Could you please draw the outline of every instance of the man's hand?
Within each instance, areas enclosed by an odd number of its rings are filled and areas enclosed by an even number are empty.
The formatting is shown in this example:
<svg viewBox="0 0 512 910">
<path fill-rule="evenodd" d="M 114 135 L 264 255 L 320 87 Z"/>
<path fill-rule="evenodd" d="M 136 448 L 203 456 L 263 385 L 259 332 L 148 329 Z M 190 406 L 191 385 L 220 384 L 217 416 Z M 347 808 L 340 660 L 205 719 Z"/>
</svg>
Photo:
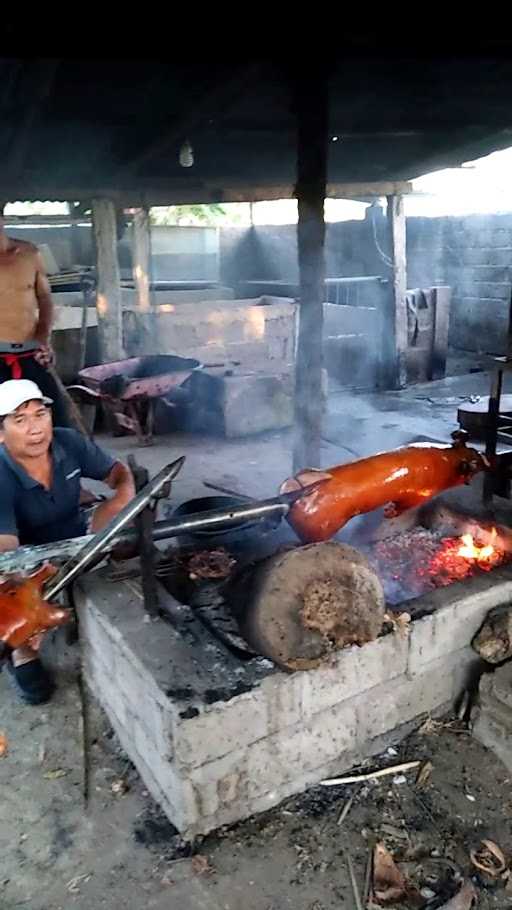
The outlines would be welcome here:
<svg viewBox="0 0 512 910">
<path fill-rule="evenodd" d="M 45 343 L 39 345 L 38 349 L 34 352 L 34 358 L 38 364 L 46 368 L 52 365 L 54 361 L 54 352 L 49 343 Z"/>
<path fill-rule="evenodd" d="M 92 532 L 96 533 L 104 528 L 121 510 L 135 495 L 135 486 L 131 472 L 125 465 L 120 462 L 116 462 L 105 481 L 114 491 L 114 496 L 101 504 L 95 509 L 91 525 Z"/>
</svg>

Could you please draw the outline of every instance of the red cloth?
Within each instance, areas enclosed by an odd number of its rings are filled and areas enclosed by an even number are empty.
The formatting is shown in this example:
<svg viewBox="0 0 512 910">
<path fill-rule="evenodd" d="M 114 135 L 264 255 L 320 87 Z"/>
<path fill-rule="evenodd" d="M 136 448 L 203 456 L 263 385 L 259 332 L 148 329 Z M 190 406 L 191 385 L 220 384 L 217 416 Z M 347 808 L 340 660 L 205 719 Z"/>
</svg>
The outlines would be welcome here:
<svg viewBox="0 0 512 910">
<path fill-rule="evenodd" d="M 22 365 L 20 362 L 21 359 L 34 356 L 34 351 L 27 351 L 29 352 L 15 353 L 0 353 L 0 359 L 4 361 L 7 366 L 11 368 L 12 379 L 21 379 L 23 374 Z"/>
</svg>

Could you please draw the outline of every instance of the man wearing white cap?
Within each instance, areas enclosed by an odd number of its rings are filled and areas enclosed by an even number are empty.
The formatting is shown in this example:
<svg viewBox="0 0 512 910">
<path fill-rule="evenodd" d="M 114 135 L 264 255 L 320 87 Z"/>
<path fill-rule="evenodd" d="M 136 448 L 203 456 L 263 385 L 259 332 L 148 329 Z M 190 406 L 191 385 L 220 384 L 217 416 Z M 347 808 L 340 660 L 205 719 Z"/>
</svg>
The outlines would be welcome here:
<svg viewBox="0 0 512 910">
<path fill-rule="evenodd" d="M 47 543 L 100 530 L 118 513 L 135 494 L 132 475 L 128 468 L 74 429 L 53 428 L 50 407 L 52 403 L 34 382 L 26 379 L 5 381 L 0 387 L 0 551 L 15 549 L 19 545 Z M 8 668 L 11 676 L 24 700 L 34 704 L 44 702 L 50 697 L 52 689 L 51 679 L 40 663 L 37 652 L 25 646 L 14 652 Z M 80 508 L 80 480 L 82 476 L 105 482 L 114 492 L 113 496 L 96 507 L 88 528 L 86 518 Z"/>
</svg>

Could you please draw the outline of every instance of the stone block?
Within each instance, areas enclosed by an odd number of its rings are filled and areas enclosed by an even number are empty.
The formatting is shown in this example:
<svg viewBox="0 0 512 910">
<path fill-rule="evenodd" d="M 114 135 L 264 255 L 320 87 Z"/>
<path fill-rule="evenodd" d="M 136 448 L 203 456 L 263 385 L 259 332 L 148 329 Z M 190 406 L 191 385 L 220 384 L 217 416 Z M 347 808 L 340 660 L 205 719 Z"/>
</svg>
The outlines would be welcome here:
<svg viewBox="0 0 512 910">
<path fill-rule="evenodd" d="M 512 263 L 512 248 L 508 245 L 507 247 L 498 249 L 496 248 L 486 251 L 489 265 L 495 265 L 509 267 Z"/>
<path fill-rule="evenodd" d="M 511 284 L 507 281 L 502 282 L 492 281 L 474 281 L 472 286 L 479 297 L 491 299 L 506 300 L 510 299 Z"/>
<path fill-rule="evenodd" d="M 189 387 L 191 396 L 190 417 L 193 429 L 219 433 L 229 438 L 240 437 L 289 426 L 293 423 L 293 378 L 287 372 L 245 372 L 241 370 L 229 375 L 219 371 L 210 370 L 195 374 L 191 379 Z"/>
<path fill-rule="evenodd" d="M 314 673 L 295 674 L 303 678 L 303 714 L 306 718 L 376 687 L 405 673 L 407 668 L 409 645 L 408 639 L 397 634 L 389 634 L 361 647 L 355 646 L 341 650 L 333 657 L 330 664 L 319 667 Z"/>
<path fill-rule="evenodd" d="M 181 720 L 176 731 L 176 755 L 180 765 L 188 767 L 196 767 L 224 756 L 233 750 L 247 745 L 265 737 L 268 733 L 268 715 L 267 706 L 258 689 L 250 691 L 225 702 L 219 702 L 196 717 Z"/>
<path fill-rule="evenodd" d="M 485 579 L 475 579 L 448 590 L 444 589 L 441 595 L 435 592 L 434 602 L 442 597 L 449 602 L 430 615 L 414 622 L 411 626 L 408 671 L 411 676 L 422 671 L 423 666 L 438 658 L 458 650 L 470 642 L 480 627 L 488 611 L 499 604 L 509 602 L 512 598 L 512 581 L 497 578 L 493 586 L 485 586 Z"/>
<path fill-rule="evenodd" d="M 311 780 L 315 779 L 315 770 L 330 762 L 338 759 L 344 752 L 353 750 L 356 744 L 357 728 L 357 718 L 354 704 L 349 700 L 315 715 L 309 720 L 266 737 L 253 745 L 247 752 L 248 790 L 250 798 L 258 797 L 267 792 L 273 793 L 276 802 L 283 796 L 275 798 L 276 792 L 303 775 L 312 775 Z"/>
<path fill-rule="evenodd" d="M 469 265 L 479 266 L 492 265 L 492 254 L 494 251 L 487 249 L 482 249 L 478 247 L 468 247 L 464 249 L 461 249 L 461 257 L 463 257 L 463 261 Z"/>
<path fill-rule="evenodd" d="M 407 676 L 401 676 L 360 696 L 356 700 L 358 723 L 358 747 L 364 751 L 367 742 L 422 715 L 454 701 L 465 687 L 470 667 L 479 661 L 471 650 L 467 647 L 439 659 L 428 662 L 423 667 L 421 672 L 411 678 Z"/>
<path fill-rule="evenodd" d="M 481 679 L 478 699 L 472 713 L 472 729 L 473 735 L 496 755 L 503 763 L 510 773 L 512 770 L 512 661 L 492 673 L 486 674 Z"/>
<path fill-rule="evenodd" d="M 502 667 L 496 670 L 492 678 L 493 683 L 492 690 L 495 697 L 499 702 L 512 711 L 512 660 Z"/>
</svg>

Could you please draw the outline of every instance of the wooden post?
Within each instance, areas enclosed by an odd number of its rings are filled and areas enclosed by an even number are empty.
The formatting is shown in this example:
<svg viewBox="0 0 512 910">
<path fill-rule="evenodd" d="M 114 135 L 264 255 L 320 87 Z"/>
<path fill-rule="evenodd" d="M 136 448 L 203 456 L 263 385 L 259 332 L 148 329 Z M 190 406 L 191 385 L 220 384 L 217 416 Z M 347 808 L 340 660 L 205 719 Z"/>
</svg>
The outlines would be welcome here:
<svg viewBox="0 0 512 910">
<path fill-rule="evenodd" d="M 122 297 L 117 250 L 117 234 L 116 211 L 114 203 L 109 198 L 93 199 L 92 211 L 97 263 L 97 295 L 96 300 L 101 358 L 104 363 L 124 358 L 122 332 Z"/>
<path fill-rule="evenodd" d="M 384 315 L 384 329 L 389 340 L 386 373 L 388 387 L 396 389 L 404 388 L 407 383 L 407 369 L 406 356 L 408 339 L 407 332 L 407 317 L 406 294 L 407 285 L 406 270 L 406 224 L 403 195 L 387 196 L 387 216 L 391 265 L 390 264 L 391 276 L 390 312 Z"/>
<path fill-rule="evenodd" d="M 448 349 L 449 320 L 451 297 L 451 288 L 447 286 L 437 286 L 432 288 L 433 304 L 433 335 L 431 360 L 428 379 L 432 380 L 443 379 L 446 374 L 446 364 Z"/>
<path fill-rule="evenodd" d="M 298 310 L 298 325 L 295 376 L 295 435 L 293 457 L 294 471 L 309 466 L 319 468 L 322 418 L 323 312 L 325 277 L 324 250 L 325 229 L 324 216 L 324 201 L 326 192 L 327 172 L 328 93 L 326 73 L 308 71 L 307 76 L 300 74 L 296 86 L 298 160 L 296 193 L 298 202 L 298 253 L 300 277 L 300 304 Z"/>
<path fill-rule="evenodd" d="M 132 268 L 134 284 L 137 291 L 137 305 L 140 312 L 148 312 L 151 307 L 150 285 L 151 263 L 149 212 L 147 208 L 135 209 L 132 225 Z"/>
</svg>

